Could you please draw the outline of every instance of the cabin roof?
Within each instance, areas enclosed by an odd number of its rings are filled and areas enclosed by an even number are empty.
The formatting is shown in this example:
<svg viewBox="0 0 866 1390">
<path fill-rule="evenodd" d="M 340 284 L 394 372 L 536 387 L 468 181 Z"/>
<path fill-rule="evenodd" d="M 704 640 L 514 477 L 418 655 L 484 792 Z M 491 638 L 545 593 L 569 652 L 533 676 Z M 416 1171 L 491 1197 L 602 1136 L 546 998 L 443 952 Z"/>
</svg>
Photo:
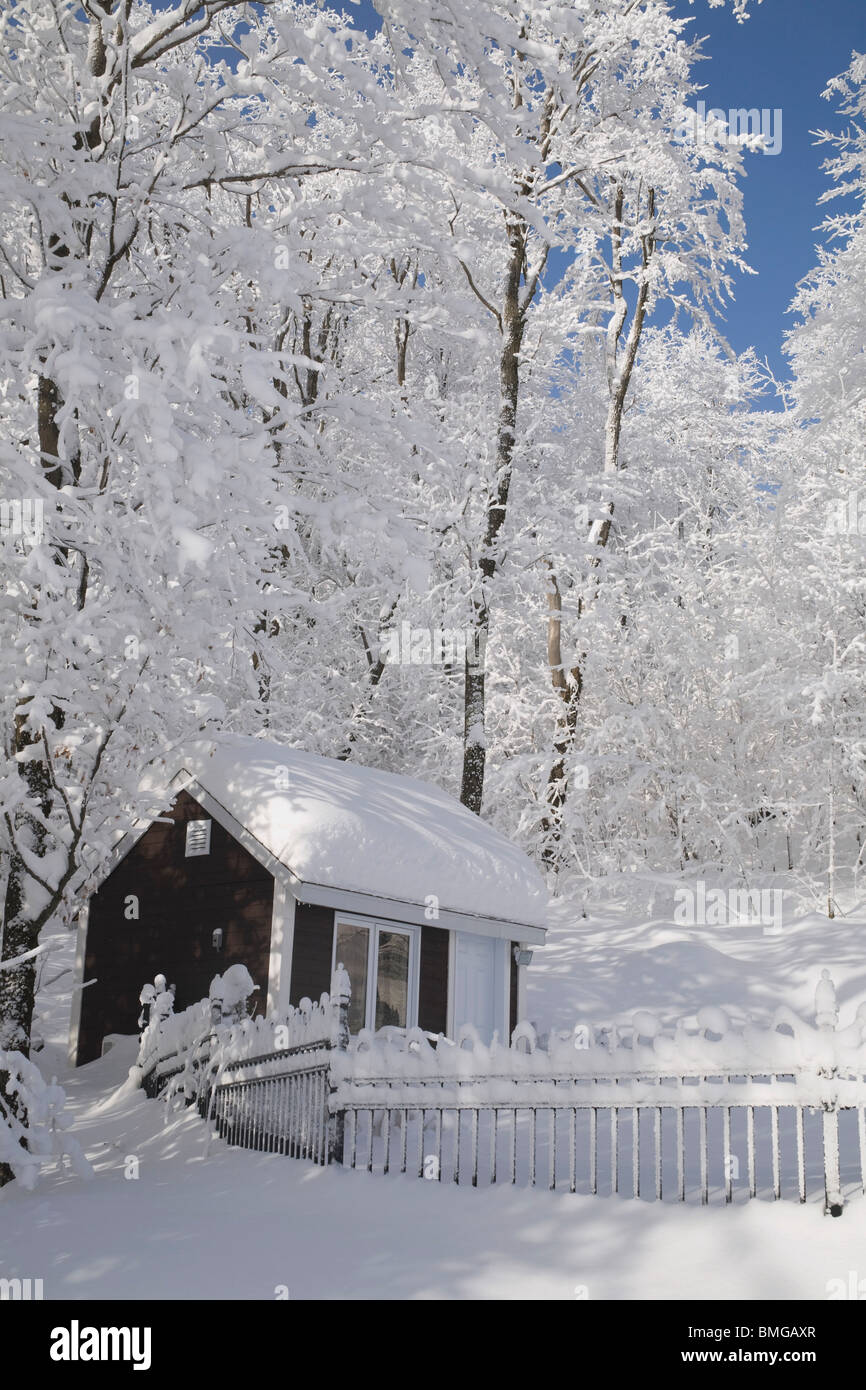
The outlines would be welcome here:
<svg viewBox="0 0 866 1390">
<path fill-rule="evenodd" d="M 540 873 L 520 849 L 442 790 L 415 779 L 305 752 L 257 737 L 224 735 L 194 743 L 177 752 L 161 771 L 177 790 L 192 778 L 267 850 L 299 883 L 423 906 L 435 894 L 439 910 L 543 929 L 549 897 Z"/>
</svg>

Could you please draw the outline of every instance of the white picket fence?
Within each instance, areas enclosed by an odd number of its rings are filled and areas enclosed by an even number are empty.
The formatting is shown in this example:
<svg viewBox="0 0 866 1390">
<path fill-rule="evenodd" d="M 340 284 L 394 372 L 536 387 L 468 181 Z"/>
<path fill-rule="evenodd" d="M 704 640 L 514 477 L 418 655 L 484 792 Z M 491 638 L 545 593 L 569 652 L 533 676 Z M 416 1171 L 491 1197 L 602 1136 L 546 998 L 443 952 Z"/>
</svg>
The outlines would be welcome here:
<svg viewBox="0 0 866 1390">
<path fill-rule="evenodd" d="M 502 1182 L 582 1193 L 707 1202 L 760 1196 L 799 1199 L 822 1193 L 829 1209 L 837 1215 L 848 1195 L 866 1190 L 866 1135 L 863 1105 L 836 1110 L 801 1105 L 797 1098 L 798 1078 L 763 1077 L 692 1077 L 649 1080 L 617 1077 L 588 1082 L 565 1077 L 546 1086 L 512 1081 L 492 1100 L 488 1078 L 468 1078 L 456 1087 L 431 1083 L 395 1094 L 386 1078 L 338 1088 L 331 1104 L 345 1117 L 344 1163 L 373 1172 L 411 1172 L 429 1179 L 482 1186 Z M 857 1090 L 866 1103 L 866 1087 Z"/>
<path fill-rule="evenodd" d="M 335 1122 L 329 1116 L 330 1067 L 331 1053 L 330 1043 L 323 1042 L 266 1058 L 255 1058 L 218 1071 L 211 1086 L 201 1094 L 198 1107 L 208 1122 L 209 1132 L 233 1145 L 326 1164 L 336 1158 L 333 1136 Z"/>
<path fill-rule="evenodd" d="M 840 1214 L 846 1200 L 866 1191 L 866 1008 L 847 1027 L 839 1029 L 834 987 L 826 971 L 817 987 L 814 1024 L 781 1007 L 768 1026 L 733 1027 L 718 1008 L 699 1011 L 696 1026 L 664 1029 L 647 1013 L 636 1014 L 631 1026 L 598 1033 L 587 1025 L 551 1035 L 541 1047 L 530 1024 L 520 1024 L 508 1045 L 484 1045 L 469 1026 L 453 1041 L 414 1030 L 347 1035 L 348 980 L 343 971 L 317 1006 L 305 1002 L 285 1020 L 252 1020 L 214 1035 L 197 1089 L 198 1106 L 218 1135 L 237 1145 L 380 1173 L 404 1173 L 441 1182 L 487 1186 L 504 1182 L 570 1192 L 709 1204 L 759 1199 L 823 1200 L 829 1213 Z"/>
</svg>

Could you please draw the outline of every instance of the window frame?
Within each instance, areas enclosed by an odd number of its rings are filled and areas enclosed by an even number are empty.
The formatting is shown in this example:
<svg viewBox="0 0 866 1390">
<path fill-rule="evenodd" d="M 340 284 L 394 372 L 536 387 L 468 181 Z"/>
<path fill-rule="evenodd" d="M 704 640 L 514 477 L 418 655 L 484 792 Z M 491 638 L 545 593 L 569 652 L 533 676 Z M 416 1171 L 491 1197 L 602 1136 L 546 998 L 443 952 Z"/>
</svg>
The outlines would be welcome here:
<svg viewBox="0 0 866 1390">
<path fill-rule="evenodd" d="M 421 927 L 417 925 L 378 917 L 365 916 L 335 909 L 332 939 L 332 977 L 338 963 L 337 958 L 338 929 L 341 924 L 366 928 L 368 933 L 367 980 L 367 994 L 364 1027 L 372 1032 L 375 1028 L 379 941 L 380 931 L 404 934 L 409 937 L 409 956 L 406 1030 L 417 1026 L 420 987 Z"/>
</svg>

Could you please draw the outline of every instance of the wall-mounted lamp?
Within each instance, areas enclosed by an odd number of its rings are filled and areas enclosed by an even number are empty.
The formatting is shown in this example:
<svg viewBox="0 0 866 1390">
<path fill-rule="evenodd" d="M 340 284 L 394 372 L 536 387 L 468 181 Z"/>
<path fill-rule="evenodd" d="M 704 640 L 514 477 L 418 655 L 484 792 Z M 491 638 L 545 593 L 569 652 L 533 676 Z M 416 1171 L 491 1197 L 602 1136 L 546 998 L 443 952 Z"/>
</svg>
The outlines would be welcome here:
<svg viewBox="0 0 866 1390">
<path fill-rule="evenodd" d="M 215 928 L 212 934 L 212 946 L 214 951 L 221 951 L 223 944 L 223 929 L 219 928 Z"/>
<path fill-rule="evenodd" d="M 519 966 L 528 966 L 531 962 L 533 954 L 531 950 L 526 949 L 519 946 L 513 946 L 513 956 L 515 963 Z"/>
</svg>

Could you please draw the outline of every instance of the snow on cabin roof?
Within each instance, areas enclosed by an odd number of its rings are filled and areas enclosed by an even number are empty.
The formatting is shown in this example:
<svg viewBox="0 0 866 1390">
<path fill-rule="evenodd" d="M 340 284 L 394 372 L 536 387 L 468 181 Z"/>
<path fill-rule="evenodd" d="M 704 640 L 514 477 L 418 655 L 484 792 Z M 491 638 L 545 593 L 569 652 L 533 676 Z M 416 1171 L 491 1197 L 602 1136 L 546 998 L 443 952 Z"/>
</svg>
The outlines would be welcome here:
<svg viewBox="0 0 866 1390">
<path fill-rule="evenodd" d="M 255 737 L 223 735 L 217 739 L 193 743 L 172 759 L 170 775 L 185 770 L 302 883 L 421 905 L 433 894 L 441 910 L 534 927 L 545 926 L 548 895 L 542 878 L 529 859 L 506 838 L 436 786 L 414 779 L 305 752 Z"/>
</svg>

